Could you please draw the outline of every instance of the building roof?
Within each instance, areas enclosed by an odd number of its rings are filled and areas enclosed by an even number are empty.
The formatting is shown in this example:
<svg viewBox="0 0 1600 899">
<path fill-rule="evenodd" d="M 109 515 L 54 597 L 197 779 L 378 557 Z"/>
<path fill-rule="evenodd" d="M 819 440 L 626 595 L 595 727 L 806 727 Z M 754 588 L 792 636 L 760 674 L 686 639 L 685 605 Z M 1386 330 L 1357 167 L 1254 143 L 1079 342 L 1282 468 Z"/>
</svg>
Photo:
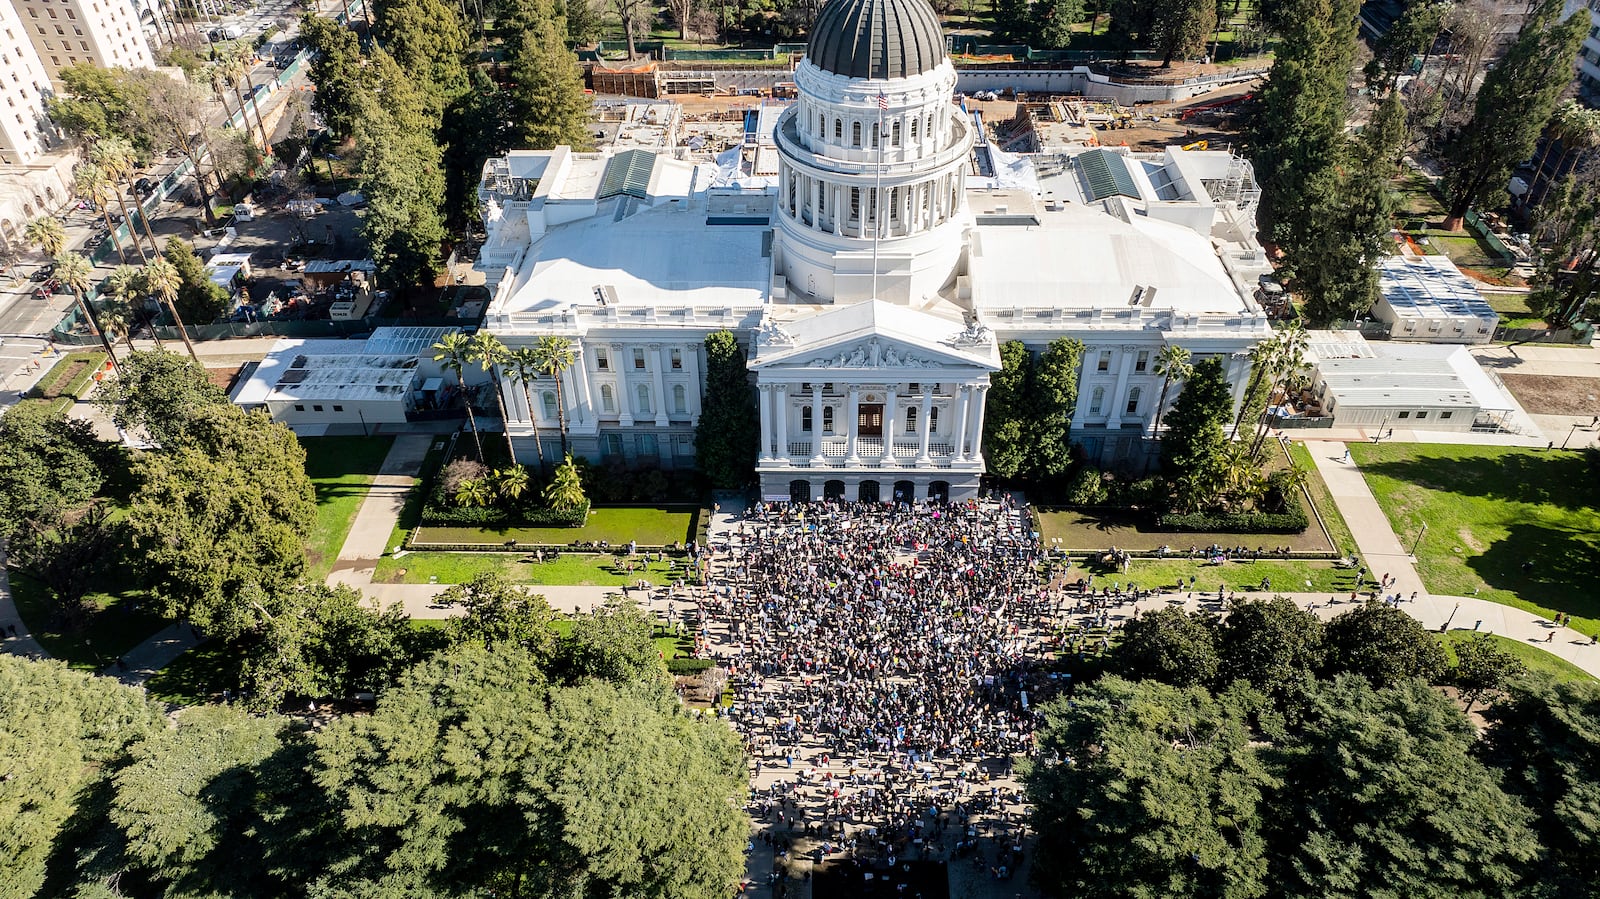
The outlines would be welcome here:
<svg viewBox="0 0 1600 899">
<path fill-rule="evenodd" d="M 825 307 L 821 312 L 806 312 L 789 321 L 769 314 L 769 321 L 779 326 L 779 340 L 764 335 L 753 367 L 760 368 L 777 363 L 819 368 L 922 368 L 932 359 L 942 364 L 964 364 L 997 371 L 1001 366 L 994 338 L 986 331 L 965 335 L 962 321 L 878 300 L 870 300 L 846 305 Z M 887 351 L 895 344 L 900 347 L 891 354 Z"/>
<path fill-rule="evenodd" d="M 812 29 L 806 57 L 824 71 L 855 79 L 895 79 L 913 76 L 936 69 L 946 58 L 944 37 L 937 15 L 926 0 L 830 0 L 822 9 Z"/>
<path fill-rule="evenodd" d="M 1476 408 L 1494 410 L 1517 409 L 1517 404 L 1481 367 L 1465 346 L 1377 342 L 1368 344 L 1369 356 L 1321 359 L 1317 364 L 1318 373 L 1327 383 L 1339 406 L 1378 407 Z"/>
<path fill-rule="evenodd" d="M 1126 160 L 1120 155 L 1102 148 L 1096 148 L 1073 156 L 1073 163 L 1081 180 L 1084 198 L 1089 202 L 1095 202 L 1117 195 L 1141 200 L 1141 195 L 1128 168 Z"/>
<path fill-rule="evenodd" d="M 382 400 L 402 401 L 415 380 L 419 360 L 415 353 L 407 355 L 374 354 L 366 341 L 319 339 L 281 339 L 275 344 L 233 399 L 236 404 L 247 407 L 272 402 L 352 402 Z"/>
<path fill-rule="evenodd" d="M 1397 256 L 1387 257 L 1378 263 L 1381 296 L 1400 318 L 1416 318 L 1466 317 L 1498 320 L 1498 315 L 1483 298 L 1472 282 L 1446 256 L 1430 255 L 1413 257 Z"/>
</svg>

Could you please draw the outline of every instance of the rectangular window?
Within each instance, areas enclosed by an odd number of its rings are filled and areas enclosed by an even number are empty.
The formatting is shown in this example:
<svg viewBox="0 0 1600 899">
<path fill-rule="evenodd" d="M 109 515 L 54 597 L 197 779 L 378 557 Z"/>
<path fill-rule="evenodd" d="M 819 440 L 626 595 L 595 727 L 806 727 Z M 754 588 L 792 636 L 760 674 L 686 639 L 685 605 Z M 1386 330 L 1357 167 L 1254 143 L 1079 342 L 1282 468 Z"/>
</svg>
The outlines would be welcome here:
<svg viewBox="0 0 1600 899">
<path fill-rule="evenodd" d="M 670 349 L 670 366 L 673 371 L 682 370 L 683 365 L 682 352 L 680 349 Z"/>
<path fill-rule="evenodd" d="M 822 425 L 824 434 L 834 434 L 834 410 L 832 406 L 823 406 L 823 420 Z"/>
<path fill-rule="evenodd" d="M 607 349 L 595 349 L 597 371 L 605 371 L 609 370 L 609 357 Z"/>
<path fill-rule="evenodd" d="M 807 433 L 811 432 L 813 426 L 812 409 L 809 405 L 801 408 L 801 431 Z"/>
<path fill-rule="evenodd" d="M 1397 414 L 1399 419 L 1406 419 L 1410 417 L 1410 411 L 1401 411 Z"/>
<path fill-rule="evenodd" d="M 321 405 L 313 405 L 313 411 L 320 412 L 324 411 L 324 407 Z"/>
<path fill-rule="evenodd" d="M 1150 354 L 1146 349 L 1145 351 L 1139 351 L 1136 358 L 1135 369 L 1136 372 L 1145 372 L 1148 366 Z"/>
<path fill-rule="evenodd" d="M 294 410 L 298 412 L 304 412 L 306 407 L 302 404 L 294 404 Z"/>
<path fill-rule="evenodd" d="M 333 405 L 333 412 L 340 412 L 344 411 L 342 405 Z"/>
<path fill-rule="evenodd" d="M 1422 419 L 1427 418 L 1428 412 L 1424 410 L 1425 411 L 1418 411 L 1416 418 L 1418 419 Z"/>
<path fill-rule="evenodd" d="M 1110 350 L 1104 350 L 1099 353 L 1097 364 L 1097 371 L 1102 372 L 1108 372 L 1110 365 L 1112 354 Z"/>
<path fill-rule="evenodd" d="M 648 458 L 652 458 L 658 456 L 658 448 L 656 435 L 652 434 L 642 434 L 637 436 L 637 449 L 640 456 Z"/>
<path fill-rule="evenodd" d="M 616 434 L 605 434 L 605 456 L 619 458 L 623 455 L 622 448 L 622 440 L 620 435 Z"/>
<path fill-rule="evenodd" d="M 692 457 L 694 454 L 693 436 L 685 434 L 680 434 L 675 438 L 676 454 L 681 457 Z"/>
<path fill-rule="evenodd" d="M 632 350 L 633 356 L 633 366 L 635 370 L 644 370 L 646 367 L 645 354 L 643 348 L 635 348 Z"/>
</svg>

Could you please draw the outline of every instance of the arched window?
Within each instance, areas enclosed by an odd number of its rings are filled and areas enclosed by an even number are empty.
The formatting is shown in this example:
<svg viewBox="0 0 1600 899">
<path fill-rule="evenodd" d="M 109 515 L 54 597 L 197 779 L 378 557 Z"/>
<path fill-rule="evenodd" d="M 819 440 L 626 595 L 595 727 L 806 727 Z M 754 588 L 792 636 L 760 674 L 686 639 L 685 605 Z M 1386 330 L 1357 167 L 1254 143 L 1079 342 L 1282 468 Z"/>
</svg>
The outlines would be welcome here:
<svg viewBox="0 0 1600 899">
<path fill-rule="evenodd" d="M 1141 388 L 1136 386 L 1129 391 L 1125 414 L 1130 415 L 1137 415 L 1138 409 L 1141 393 Z"/>
<path fill-rule="evenodd" d="M 545 391 L 541 393 L 541 401 L 543 408 L 542 414 L 545 419 L 555 419 L 558 417 L 557 412 L 557 402 L 556 397 L 553 391 Z"/>
<path fill-rule="evenodd" d="M 672 389 L 673 403 L 673 409 L 674 413 L 683 414 L 687 413 L 686 400 L 686 391 L 684 385 L 674 385 Z"/>
<path fill-rule="evenodd" d="M 601 402 L 603 412 L 608 414 L 615 413 L 616 409 L 615 395 L 612 387 L 608 384 L 602 384 L 600 390 Z"/>
<path fill-rule="evenodd" d="M 856 147 L 860 147 L 862 143 L 861 122 L 852 122 L 852 145 Z"/>
<path fill-rule="evenodd" d="M 1102 415 L 1105 396 L 1105 391 L 1104 387 L 1096 386 L 1093 391 L 1091 400 L 1090 411 L 1090 415 Z"/>
<path fill-rule="evenodd" d="M 939 407 L 931 407 L 929 413 L 928 419 L 930 432 L 937 432 L 938 430 Z"/>
<path fill-rule="evenodd" d="M 918 417 L 919 411 L 917 407 L 913 406 L 905 409 L 905 433 L 917 433 Z"/>
<path fill-rule="evenodd" d="M 832 434 L 834 429 L 834 410 L 832 406 L 823 406 L 823 434 Z"/>
<path fill-rule="evenodd" d="M 824 114 L 819 111 L 818 116 L 817 131 L 818 137 L 826 137 L 826 118 Z"/>
<path fill-rule="evenodd" d="M 642 414 L 647 414 L 652 412 L 650 401 L 650 391 L 647 385 L 640 384 L 636 386 L 636 391 L 637 407 L 635 411 Z"/>
</svg>

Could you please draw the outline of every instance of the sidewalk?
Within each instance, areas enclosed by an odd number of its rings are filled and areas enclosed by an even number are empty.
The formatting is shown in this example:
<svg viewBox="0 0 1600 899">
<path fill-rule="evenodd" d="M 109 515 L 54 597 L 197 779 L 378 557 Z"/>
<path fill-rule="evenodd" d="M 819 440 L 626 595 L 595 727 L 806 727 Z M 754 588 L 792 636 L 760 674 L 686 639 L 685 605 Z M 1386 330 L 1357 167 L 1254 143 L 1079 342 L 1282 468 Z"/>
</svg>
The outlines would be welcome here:
<svg viewBox="0 0 1600 899">
<path fill-rule="evenodd" d="M 437 437 L 430 434 L 398 436 L 369 488 L 340 552 L 335 569 L 329 576 L 328 583 L 340 583 L 365 590 L 371 585 L 377 561 L 392 548 L 387 545 L 402 512 L 407 495 L 416 482 L 424 458 Z"/>
<path fill-rule="evenodd" d="M 1423 594 L 1427 592 L 1415 570 L 1411 556 L 1394 533 L 1386 516 L 1379 505 L 1354 461 L 1345 461 L 1347 452 L 1345 443 L 1322 440 L 1307 440 L 1304 444 L 1352 533 L 1369 576 L 1373 581 L 1387 573 L 1397 579 L 1390 591 L 1409 596 L 1413 591 Z"/>
<path fill-rule="evenodd" d="M 8 571 L 6 567 L 5 544 L 0 540 L 0 650 L 11 654 L 42 658 L 48 656 L 42 645 L 33 637 L 21 617 L 11 594 Z M 10 634 L 13 627 L 16 631 L 15 635 Z"/>
<path fill-rule="evenodd" d="M 122 666 L 114 663 L 101 671 L 101 675 L 115 678 L 125 685 L 132 686 L 142 685 L 184 652 L 204 642 L 205 638 L 201 636 L 190 626 L 181 624 L 172 624 L 121 656 Z"/>
</svg>

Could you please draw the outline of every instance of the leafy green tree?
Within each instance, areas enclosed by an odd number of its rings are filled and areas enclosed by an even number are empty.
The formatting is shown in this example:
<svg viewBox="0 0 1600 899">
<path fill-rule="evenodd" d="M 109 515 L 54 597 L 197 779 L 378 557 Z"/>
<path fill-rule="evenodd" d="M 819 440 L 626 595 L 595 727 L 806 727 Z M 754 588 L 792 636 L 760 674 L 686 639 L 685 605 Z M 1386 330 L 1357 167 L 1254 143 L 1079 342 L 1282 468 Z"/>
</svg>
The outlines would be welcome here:
<svg viewBox="0 0 1600 899">
<path fill-rule="evenodd" d="M 1167 403 L 1168 392 L 1173 381 L 1183 382 L 1192 374 L 1191 353 L 1186 348 L 1173 344 L 1165 344 L 1157 354 L 1154 369 L 1163 379 L 1155 415 L 1152 433 L 1159 434 Z"/>
<path fill-rule="evenodd" d="M 227 404 L 226 395 L 207 378 L 203 370 L 191 365 L 183 357 L 159 350 L 130 353 L 123 366 L 123 377 L 102 387 L 101 407 L 111 414 L 116 425 L 125 430 L 143 429 L 156 444 L 165 447 L 174 444 L 182 434 L 191 414 L 203 408 Z"/>
<path fill-rule="evenodd" d="M 49 594 L 48 619 L 35 624 L 65 630 L 75 630 L 87 623 L 91 609 L 83 603 L 84 597 L 113 564 L 121 560 L 125 529 L 121 523 L 112 521 L 105 505 L 92 505 L 79 515 L 50 521 L 30 520 L 12 537 L 7 549 L 7 565 L 35 578 Z"/>
<path fill-rule="evenodd" d="M 83 801 L 125 762 L 129 747 L 162 728 L 161 712 L 138 691 L 111 679 L 95 677 L 53 661 L 31 661 L 18 656 L 0 654 L 0 802 L 0 898 L 21 899 L 41 894 L 51 854 Z"/>
<path fill-rule="evenodd" d="M 515 145 L 543 150 L 564 144 L 583 151 L 594 145 L 590 131 L 591 103 L 583 88 L 582 73 L 574 54 L 565 45 L 566 24 L 560 9 L 545 0 L 509 0 L 502 22 L 504 50 L 510 77 L 509 93 Z"/>
<path fill-rule="evenodd" d="M 1085 8 L 1084 0 L 1040 0 L 1031 6 L 1031 42 L 1044 49 L 1066 49 L 1072 41 L 1072 26 L 1083 19 Z"/>
<path fill-rule="evenodd" d="M 1111 21 L 1105 33 L 1109 47 L 1118 52 L 1120 61 L 1126 62 L 1130 50 L 1149 45 L 1153 36 L 1154 22 L 1159 6 L 1158 0 L 1108 0 L 1107 8 L 1111 16 Z"/>
<path fill-rule="evenodd" d="M 1539 847 L 1529 810 L 1502 789 L 1495 774 L 1470 754 L 1475 738 L 1472 726 L 1450 700 L 1416 679 L 1378 690 L 1360 678 L 1341 677 L 1313 693 L 1311 711 L 1293 738 L 1274 751 L 1274 768 L 1286 786 L 1273 800 L 1268 831 L 1279 854 L 1273 873 L 1280 895 L 1341 899 L 1378 896 L 1492 897 L 1524 894 Z"/>
<path fill-rule="evenodd" d="M 1328 674 L 1352 673 L 1364 676 L 1378 687 L 1382 688 L 1416 679 L 1432 683 L 1440 679 L 1446 671 L 1446 661 L 1443 649 L 1430 633 L 1414 618 L 1397 608 L 1370 601 L 1359 607 L 1342 613 L 1328 622 L 1325 631 L 1325 669 Z"/>
<path fill-rule="evenodd" d="M 1600 769 L 1600 685 L 1592 681 L 1555 681 L 1542 677 L 1521 677 L 1508 683 L 1508 695 L 1483 711 L 1491 723 L 1478 747 L 1481 758 L 1504 775 L 1505 788 L 1532 809 L 1546 854 L 1541 864 L 1538 889 L 1524 894 L 1541 897 L 1589 896 L 1600 894 L 1600 812 L 1600 785 L 1593 773 Z"/>
<path fill-rule="evenodd" d="M 1324 626 L 1320 619 L 1280 595 L 1269 600 L 1251 599 L 1234 604 L 1216 632 L 1219 685 L 1242 680 L 1264 694 L 1280 712 L 1296 717 L 1304 707 L 1306 694 L 1322 666 Z"/>
<path fill-rule="evenodd" d="M 1216 617 L 1206 612 L 1190 613 L 1180 608 L 1161 608 L 1146 612 L 1124 624 L 1124 639 L 1115 650 L 1113 662 L 1119 672 L 1130 678 L 1156 680 L 1179 687 L 1209 685 L 1216 679 L 1219 668 Z"/>
<path fill-rule="evenodd" d="M 56 76 L 61 89 L 46 100 L 46 112 L 57 126 L 79 143 L 93 143 L 112 137 L 122 137 L 138 140 L 143 138 L 134 125 L 140 100 L 126 77 L 126 70 L 98 67 L 89 62 L 60 69 Z"/>
<path fill-rule="evenodd" d="M 414 83 L 432 110 L 433 119 L 439 119 L 443 111 L 468 90 L 469 80 L 467 64 L 472 41 L 456 8 L 443 0 L 388 0 L 376 8 L 374 27 L 383 42 L 384 48 Z"/>
<path fill-rule="evenodd" d="M 1215 31 L 1217 22 L 1217 0 L 1167 0 L 1157 4 L 1152 30 L 1153 48 L 1162 54 L 1162 67 L 1169 67 L 1175 57 L 1195 57 L 1204 49 L 1206 39 Z"/>
<path fill-rule="evenodd" d="M 447 235 L 444 224 L 445 185 L 442 152 L 433 135 L 438 123 L 436 110 L 389 55 L 378 49 L 367 62 L 366 80 L 372 87 L 357 99 L 352 131 L 358 152 L 354 172 L 368 207 L 361 229 L 370 244 L 381 282 L 392 286 L 430 285 L 441 270 L 440 250 Z"/>
<path fill-rule="evenodd" d="M 168 239 L 162 255 L 164 259 L 176 268 L 180 282 L 175 298 L 176 311 L 184 321 L 203 325 L 213 322 L 227 310 L 229 299 L 228 291 L 210 279 L 205 265 L 189 242 L 174 237 Z"/>
<path fill-rule="evenodd" d="M 1051 892 L 1081 897 L 1260 897 L 1269 893 L 1268 849 L 1258 824 L 1263 806 L 1277 783 L 1252 748 L 1248 719 L 1260 701 L 1243 690 L 1216 697 L 1199 687 L 1180 688 L 1150 681 L 1132 682 L 1110 675 L 1079 691 L 1073 701 L 1059 700 L 1046 705 L 1036 739 L 1046 762 L 1024 771 L 1025 791 L 1034 805 L 1031 824 L 1039 839 L 1033 865 L 1037 882 Z"/>
<path fill-rule="evenodd" d="M 101 491 L 113 461 L 112 453 L 95 437 L 92 426 L 84 420 L 71 419 L 43 404 L 22 403 L 9 408 L 0 422 L 0 512 L 0 540 L 13 539 L 28 525 L 52 527 L 65 517 L 86 507 Z"/>
<path fill-rule="evenodd" d="M 368 607 L 359 591 L 343 585 L 303 584 L 280 590 L 266 602 L 270 614 L 261 625 L 259 637 L 250 642 L 240 681 L 255 709 L 274 710 L 290 697 L 343 698 L 358 692 L 377 692 L 395 680 L 412 655 L 410 619 L 398 604 L 381 611 Z"/>
<path fill-rule="evenodd" d="M 512 145 L 510 99 L 504 90 L 492 81 L 480 67 L 469 69 L 469 88 L 445 110 L 443 118 L 452 125 L 440 131 L 446 175 L 446 201 L 450 220 L 457 223 L 476 217 L 478 200 L 476 190 L 486 159 L 505 153 Z"/>
<path fill-rule="evenodd" d="M 1437 0 L 1417 0 L 1406 5 L 1399 16 L 1374 44 L 1372 57 L 1365 69 L 1368 87 L 1392 90 L 1399 77 L 1409 71 L 1413 58 L 1430 50 L 1439 36 L 1451 4 Z"/>
<path fill-rule="evenodd" d="M 580 476 L 570 454 L 565 456 L 562 464 L 556 467 L 551 481 L 545 488 L 543 494 L 544 503 L 550 508 L 559 511 L 576 511 L 583 508 L 588 501 L 583 489 Z"/>
<path fill-rule="evenodd" d="M 315 519 L 315 494 L 304 470 L 305 454 L 291 431 L 259 411 L 246 413 L 228 404 L 190 410 L 176 438 L 159 452 L 144 453 L 134 464 L 141 485 L 131 501 L 128 518 L 134 548 L 152 582 L 157 603 L 170 617 L 181 617 L 225 640 L 259 628 L 269 616 L 268 598 L 294 581 L 305 568 L 304 541 Z"/>
<path fill-rule="evenodd" d="M 666 674 L 661 654 L 652 641 L 654 623 L 635 603 L 611 600 L 587 613 L 576 617 L 568 635 L 561 640 L 559 669 L 570 683 L 593 678 L 620 684 L 651 684 L 664 687 Z"/>
<path fill-rule="evenodd" d="M 1021 341 L 1012 340 L 1000 345 L 1001 370 L 991 376 L 991 387 L 987 394 L 984 422 L 983 449 L 988 471 L 1004 481 L 1015 478 L 1024 473 L 1028 454 L 1027 417 L 1034 376 L 1034 362 L 1031 354 Z"/>
<path fill-rule="evenodd" d="M 1066 476 L 1072 465 L 1069 437 L 1078 396 L 1078 374 L 1085 347 L 1080 341 L 1069 338 L 1058 338 L 1050 343 L 1035 365 L 1031 397 L 1032 412 L 1029 423 L 1031 433 L 1027 464 L 1028 474 L 1037 481 L 1057 482 Z"/>
<path fill-rule="evenodd" d="M 1535 210 L 1534 240 L 1538 263 L 1534 279 L 1534 290 L 1528 297 L 1528 307 L 1552 326 L 1562 327 L 1583 320 L 1592 300 L 1600 289 L 1597 263 L 1600 259 L 1600 181 L 1568 176 L 1548 190 Z"/>
<path fill-rule="evenodd" d="M 1038 26 L 1038 20 L 1030 0 L 991 0 L 991 15 L 996 39 L 1014 43 L 1031 43 L 1035 35 L 1035 30 Z"/>
<path fill-rule="evenodd" d="M 1480 200 L 1501 195 L 1515 166 L 1531 156 L 1544 123 L 1550 118 L 1560 94 L 1570 83 L 1577 53 L 1589 27 L 1588 16 L 1568 16 L 1563 0 L 1532 0 L 1517 35 L 1498 64 L 1489 71 L 1477 93 L 1472 119 L 1450 136 L 1445 145 L 1446 176 L 1443 185 L 1447 208 L 1446 227 L 1458 230 L 1469 208 Z"/>
<path fill-rule="evenodd" d="M 1167 431 L 1161 442 L 1163 470 L 1172 487 L 1175 504 L 1182 511 L 1194 511 L 1211 506 L 1217 501 L 1226 482 L 1224 475 L 1227 441 L 1223 429 L 1232 410 L 1232 399 L 1220 358 L 1212 357 L 1195 364 L 1183 390 L 1166 417 Z"/>
<path fill-rule="evenodd" d="M 489 648 L 467 643 L 424 662 L 381 698 L 375 715 L 339 720 L 316 736 L 315 779 L 338 809 L 342 838 L 311 892 L 347 895 L 510 895 L 548 897 L 619 895 L 714 896 L 730 889 L 742 870 L 748 826 L 736 804 L 746 788 L 742 756 L 732 732 L 719 722 L 693 722 L 671 702 L 641 694 L 632 686 L 593 681 L 571 688 L 549 688 L 537 658 L 512 644 Z"/>
<path fill-rule="evenodd" d="M 1527 673 L 1527 668 L 1516 656 L 1497 645 L 1488 635 L 1482 635 L 1457 643 L 1453 646 L 1456 662 L 1450 672 L 1450 679 L 1459 690 L 1461 698 L 1466 701 L 1465 711 L 1470 712 L 1473 705 L 1488 695 L 1502 691 L 1514 679 Z"/>
<path fill-rule="evenodd" d="M 464 584 L 452 586 L 438 596 L 439 604 L 463 609 L 465 615 L 449 619 L 446 630 L 451 644 L 478 643 L 492 648 L 501 644 L 514 644 L 522 647 L 546 664 L 554 655 L 555 633 L 551 626 L 555 615 L 542 595 L 530 592 L 520 585 L 511 584 L 497 574 L 485 573 Z"/>
<path fill-rule="evenodd" d="M 316 88 L 311 106 L 338 142 L 346 140 L 354 134 L 358 113 L 356 104 L 364 90 L 362 70 L 363 62 L 359 40 L 355 32 L 333 21 L 308 12 L 301 17 L 300 36 L 313 53 L 309 76 Z"/>
<path fill-rule="evenodd" d="M 709 334 L 705 340 L 705 385 L 701 413 L 695 434 L 696 464 L 716 488 L 733 489 L 747 485 L 753 477 L 761 427 L 751 390 L 745 353 L 730 330 L 721 330 Z"/>
</svg>

